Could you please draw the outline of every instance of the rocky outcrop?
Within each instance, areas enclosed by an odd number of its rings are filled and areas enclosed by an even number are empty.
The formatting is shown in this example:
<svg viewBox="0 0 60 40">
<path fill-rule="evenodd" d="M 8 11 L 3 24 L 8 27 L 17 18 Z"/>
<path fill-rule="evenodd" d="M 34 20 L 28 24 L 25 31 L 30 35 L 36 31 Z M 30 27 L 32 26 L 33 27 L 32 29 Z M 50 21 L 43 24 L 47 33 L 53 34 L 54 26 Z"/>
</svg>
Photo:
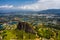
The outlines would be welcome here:
<svg viewBox="0 0 60 40">
<path fill-rule="evenodd" d="M 22 30 L 24 30 L 26 32 L 36 34 L 35 30 L 33 29 L 31 25 L 25 22 L 19 22 L 17 28 L 17 29 Z"/>
</svg>

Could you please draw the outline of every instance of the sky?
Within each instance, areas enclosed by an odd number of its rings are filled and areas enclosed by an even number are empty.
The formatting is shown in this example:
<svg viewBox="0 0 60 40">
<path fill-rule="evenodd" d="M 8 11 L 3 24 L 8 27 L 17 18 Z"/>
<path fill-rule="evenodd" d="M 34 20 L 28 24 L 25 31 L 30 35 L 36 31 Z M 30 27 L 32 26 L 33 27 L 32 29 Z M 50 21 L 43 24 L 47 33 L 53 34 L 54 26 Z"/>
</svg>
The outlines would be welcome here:
<svg viewBox="0 0 60 40">
<path fill-rule="evenodd" d="M 60 0 L 0 0 L 0 10 L 2 10 L 3 8 L 3 10 L 7 9 L 7 10 L 11 9 L 20 10 L 28 10 L 37 11 L 49 9 L 60 9 Z"/>
</svg>

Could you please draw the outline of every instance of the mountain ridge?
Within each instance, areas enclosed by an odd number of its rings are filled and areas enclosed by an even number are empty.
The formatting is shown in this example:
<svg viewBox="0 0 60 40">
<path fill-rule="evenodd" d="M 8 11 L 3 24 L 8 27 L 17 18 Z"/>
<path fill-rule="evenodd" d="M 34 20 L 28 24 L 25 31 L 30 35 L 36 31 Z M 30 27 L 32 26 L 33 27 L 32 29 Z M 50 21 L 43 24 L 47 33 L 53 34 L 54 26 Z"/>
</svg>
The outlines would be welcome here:
<svg viewBox="0 0 60 40">
<path fill-rule="evenodd" d="M 26 11 L 22 10 L 7 10 L 9 11 L 5 10 L 6 11 L 2 10 L 4 11 L 0 10 L 0 14 L 13 14 L 11 13 L 16 14 L 21 14 L 19 13 L 26 14 L 53 14 L 60 15 L 60 9 L 46 9 L 48 10 L 36 11 L 30 11 L 24 10 Z"/>
</svg>

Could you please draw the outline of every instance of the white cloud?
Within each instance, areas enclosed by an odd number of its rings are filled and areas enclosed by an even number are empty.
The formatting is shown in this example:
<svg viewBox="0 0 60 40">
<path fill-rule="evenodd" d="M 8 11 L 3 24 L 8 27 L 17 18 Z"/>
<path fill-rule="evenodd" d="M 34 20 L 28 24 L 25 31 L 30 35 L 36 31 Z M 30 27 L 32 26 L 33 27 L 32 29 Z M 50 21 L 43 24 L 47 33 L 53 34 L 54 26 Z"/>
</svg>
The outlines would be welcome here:
<svg viewBox="0 0 60 40">
<path fill-rule="evenodd" d="M 12 6 L 14 5 L 3 5 L 1 6 L 0 7 L 1 8 L 9 9 L 14 7 Z"/>
<path fill-rule="evenodd" d="M 19 8 L 25 10 L 34 10 L 35 11 L 48 9 L 59 9 L 60 7 L 60 0 L 38 0 L 36 3 L 28 5 L 25 5 L 17 8 Z"/>
<path fill-rule="evenodd" d="M 4 8 L 11 9 L 11 8 L 15 9 L 19 9 L 22 10 L 20 9 L 25 10 L 32 10 L 36 11 L 48 9 L 60 9 L 60 0 L 38 0 L 37 2 L 32 4 L 20 6 L 16 6 L 16 7 L 12 5 L 8 5 L 0 6 L 0 8 Z"/>
</svg>

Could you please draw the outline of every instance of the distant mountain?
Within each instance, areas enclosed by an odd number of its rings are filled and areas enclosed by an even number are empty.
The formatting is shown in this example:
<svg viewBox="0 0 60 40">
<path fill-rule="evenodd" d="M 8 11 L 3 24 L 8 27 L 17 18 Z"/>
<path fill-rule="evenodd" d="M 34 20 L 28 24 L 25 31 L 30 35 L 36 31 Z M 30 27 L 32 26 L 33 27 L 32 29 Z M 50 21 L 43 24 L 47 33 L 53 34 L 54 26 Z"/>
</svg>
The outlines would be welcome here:
<svg viewBox="0 0 60 40">
<path fill-rule="evenodd" d="M 40 11 L 35 11 L 23 10 L 0 10 L 0 14 L 12 14 L 12 15 L 16 14 L 20 15 L 18 14 L 55 14 L 60 15 L 60 9 L 49 9 Z"/>
<path fill-rule="evenodd" d="M 55 14 L 60 15 L 60 9 L 49 9 L 47 10 L 40 11 L 37 13 L 41 14 L 39 13 L 46 14 Z"/>
</svg>

